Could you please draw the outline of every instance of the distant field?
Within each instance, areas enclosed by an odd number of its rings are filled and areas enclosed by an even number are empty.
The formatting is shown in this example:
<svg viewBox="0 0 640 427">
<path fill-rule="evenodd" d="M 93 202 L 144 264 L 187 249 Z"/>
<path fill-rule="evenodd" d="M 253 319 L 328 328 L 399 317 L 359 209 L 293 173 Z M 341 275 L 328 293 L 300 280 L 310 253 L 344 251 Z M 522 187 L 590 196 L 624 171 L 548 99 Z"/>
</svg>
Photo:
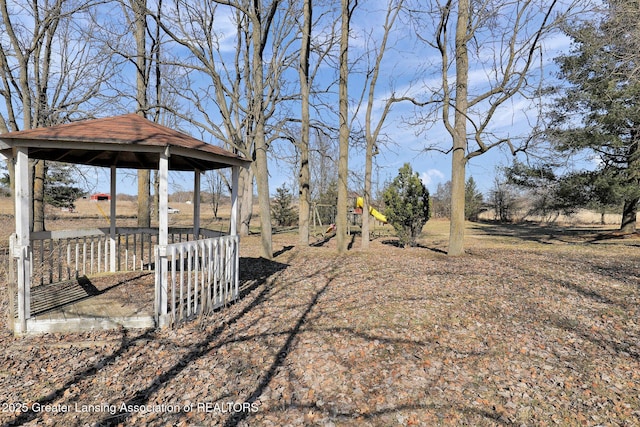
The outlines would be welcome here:
<svg viewBox="0 0 640 427">
<path fill-rule="evenodd" d="M 50 206 L 46 207 L 45 227 L 49 230 L 95 227 L 105 227 L 109 225 L 110 205 L 109 201 L 102 201 L 78 200 L 74 212 L 67 212 Z M 0 247 L 8 246 L 9 235 L 14 232 L 13 219 L 13 198 L 2 197 L 0 201 L 0 216 L 4 224 L 0 229 Z M 221 205 L 218 212 L 219 219 L 215 221 L 211 204 L 201 204 L 201 222 L 202 226 L 213 229 L 217 229 L 227 226 L 230 215 L 230 205 Z M 118 226 L 132 226 L 136 224 L 137 212 L 137 206 L 136 201 L 116 201 L 116 217 Z M 171 214 L 169 220 L 169 226 L 186 225 L 193 225 L 193 205 L 182 202 L 168 204 L 173 208 L 179 209 L 179 213 Z M 157 225 L 157 219 L 153 218 L 152 225 Z"/>
<path fill-rule="evenodd" d="M 552 216 L 548 218 L 544 218 L 539 216 L 526 216 L 522 213 L 514 215 L 516 222 L 522 219 L 526 221 L 550 222 L 554 222 L 562 224 L 600 224 L 602 218 L 600 214 L 583 208 L 573 215 L 569 216 L 566 215 Z M 608 213 L 604 215 L 604 223 L 608 225 L 619 225 L 621 222 L 621 215 Z M 491 212 L 485 212 L 480 215 L 480 219 L 489 220 L 493 220 L 495 215 Z"/>
<path fill-rule="evenodd" d="M 46 212 L 45 227 L 50 230 L 96 227 L 105 227 L 109 225 L 110 205 L 108 201 L 101 201 L 79 200 L 74 211 L 70 213 L 47 205 Z M 601 226 L 601 214 L 586 210 L 582 210 L 574 215 L 568 217 L 562 215 L 555 218 L 553 224 L 561 226 L 574 227 L 587 226 L 605 230 L 609 229 L 614 230 L 620 225 L 621 215 L 611 214 L 605 214 L 605 224 Z M 227 230 L 230 213 L 230 207 L 228 203 L 220 206 L 218 212 L 218 219 L 214 219 L 213 210 L 211 204 L 203 203 L 201 207 L 201 225 L 212 230 Z M 7 247 L 10 234 L 14 231 L 13 220 L 13 199 L 8 197 L 0 197 L 0 219 L 4 224 L 0 229 L 0 248 Z M 117 226 L 136 226 L 137 206 L 135 201 L 129 200 L 118 200 L 116 206 Z M 189 226 L 193 224 L 193 205 L 185 202 L 171 202 L 168 206 L 178 209 L 180 213 L 170 214 L 169 219 L 169 226 Z M 425 234 L 431 229 L 439 228 L 441 224 L 447 224 L 446 234 L 448 234 L 448 224 L 447 220 L 431 219 L 425 227 Z M 548 224 L 549 218 L 527 216 L 524 222 L 542 225 Z M 382 235 L 392 235 L 394 230 L 388 225 L 381 227 L 379 222 L 375 231 Z M 259 232 L 259 218 L 256 206 L 251 226 L 252 231 Z M 488 211 L 481 215 L 481 220 L 491 222 L 494 215 Z M 323 228 L 315 230 L 316 238 L 322 235 Z M 155 216 L 152 220 L 152 226 L 158 225 Z"/>
</svg>

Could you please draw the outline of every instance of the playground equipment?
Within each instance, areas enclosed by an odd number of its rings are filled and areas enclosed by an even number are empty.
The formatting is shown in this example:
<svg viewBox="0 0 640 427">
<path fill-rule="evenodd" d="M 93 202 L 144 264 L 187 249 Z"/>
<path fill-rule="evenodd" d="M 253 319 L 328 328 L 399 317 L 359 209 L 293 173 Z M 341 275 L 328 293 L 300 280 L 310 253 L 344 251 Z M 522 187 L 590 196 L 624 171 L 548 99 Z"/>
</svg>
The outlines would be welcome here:
<svg viewBox="0 0 640 427">
<path fill-rule="evenodd" d="M 369 213 L 380 222 L 387 223 L 387 217 L 375 209 L 373 207 L 369 206 Z M 357 197 L 356 202 L 356 206 L 361 209 L 362 209 L 364 205 L 364 201 L 362 197 Z"/>
<path fill-rule="evenodd" d="M 320 235 L 324 238 L 334 234 L 336 230 L 335 217 L 336 219 L 336 206 L 327 204 L 318 204 L 314 203 L 312 206 L 312 215 L 313 229 L 316 230 L 320 229 Z M 347 229 L 347 233 L 351 235 L 351 226 L 361 226 L 360 219 L 363 210 L 364 202 L 363 197 L 356 197 L 355 202 L 355 209 L 350 209 L 348 213 Z M 387 220 L 386 216 L 370 206 L 368 211 L 377 221 L 386 224 Z"/>
</svg>

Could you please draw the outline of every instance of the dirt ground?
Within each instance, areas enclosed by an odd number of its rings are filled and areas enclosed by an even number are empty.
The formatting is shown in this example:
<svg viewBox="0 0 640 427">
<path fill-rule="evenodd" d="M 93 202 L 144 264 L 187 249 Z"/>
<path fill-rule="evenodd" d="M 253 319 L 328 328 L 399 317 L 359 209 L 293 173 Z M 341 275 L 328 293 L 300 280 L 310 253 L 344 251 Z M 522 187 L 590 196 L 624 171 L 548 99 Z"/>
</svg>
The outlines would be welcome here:
<svg viewBox="0 0 640 427">
<path fill-rule="evenodd" d="M 273 262 L 259 258 L 259 236 L 253 235 L 241 239 L 242 299 L 232 306 L 177 329 L 118 331 L 16 338 L 1 323 L 0 378 L 0 425 L 84 425 L 358 426 L 511 425 L 522 426 L 567 425 L 640 426 L 640 238 L 619 236 L 600 228 L 468 223 L 465 256 L 447 257 L 447 222 L 429 221 L 417 248 L 397 248 L 393 237 L 378 237 L 367 251 L 359 250 L 359 235 L 346 255 L 337 256 L 334 240 L 317 241 L 315 247 L 301 248 L 294 233 L 275 234 Z"/>
</svg>

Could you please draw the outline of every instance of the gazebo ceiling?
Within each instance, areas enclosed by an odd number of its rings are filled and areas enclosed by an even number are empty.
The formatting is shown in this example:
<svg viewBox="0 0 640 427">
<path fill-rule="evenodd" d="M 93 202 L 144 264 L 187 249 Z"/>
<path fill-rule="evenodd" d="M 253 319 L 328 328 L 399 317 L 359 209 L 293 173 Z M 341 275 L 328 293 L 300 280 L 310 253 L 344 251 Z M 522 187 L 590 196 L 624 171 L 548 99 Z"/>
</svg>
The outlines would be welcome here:
<svg viewBox="0 0 640 427">
<path fill-rule="evenodd" d="M 180 132 L 152 122 L 136 114 L 128 114 L 107 118 L 81 121 L 50 127 L 0 134 L 0 150 L 8 157 L 12 157 L 11 150 L 15 147 L 27 147 L 30 158 L 96 166 L 141 169 L 158 169 L 161 153 L 169 154 L 169 169 L 183 171 L 218 169 L 233 166 L 246 166 L 249 162 L 242 157 L 216 146 L 204 142 Z"/>
</svg>

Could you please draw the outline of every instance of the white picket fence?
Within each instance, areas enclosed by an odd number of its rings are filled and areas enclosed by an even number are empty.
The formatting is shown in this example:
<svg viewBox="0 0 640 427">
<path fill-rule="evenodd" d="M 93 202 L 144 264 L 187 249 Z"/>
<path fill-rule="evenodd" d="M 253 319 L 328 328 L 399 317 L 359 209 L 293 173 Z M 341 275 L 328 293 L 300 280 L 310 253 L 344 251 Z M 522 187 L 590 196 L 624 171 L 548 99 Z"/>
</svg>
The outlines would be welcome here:
<svg viewBox="0 0 640 427">
<path fill-rule="evenodd" d="M 110 253 L 109 232 L 101 229 L 85 229 L 78 230 L 35 232 L 31 234 L 30 248 L 31 282 L 33 286 L 55 283 L 82 275 L 91 275 L 110 270 L 109 259 Z"/>
<path fill-rule="evenodd" d="M 31 233 L 30 259 L 31 263 L 31 280 L 32 286 L 54 283 L 80 276 L 89 276 L 110 271 L 111 244 L 109 227 L 88 229 L 38 232 Z M 115 235 L 116 271 L 153 270 L 154 248 L 158 242 L 158 228 L 117 227 Z M 195 239 L 192 228 L 169 228 L 169 243 L 177 243 Z M 201 228 L 199 238 L 218 236 L 222 233 Z M 13 247 L 13 235 L 10 243 Z"/>
<path fill-rule="evenodd" d="M 176 325 L 195 316 L 209 313 L 216 309 L 236 300 L 239 296 L 238 277 L 239 251 L 239 236 L 222 236 L 218 237 L 171 244 L 166 247 L 166 261 L 163 262 L 161 253 L 156 251 L 156 316 L 160 325 Z M 163 286 L 163 273 L 167 279 L 166 286 Z M 161 271 L 166 264 L 166 272 Z"/>
<path fill-rule="evenodd" d="M 161 255 L 158 244 L 158 230 L 150 228 L 129 228 L 117 227 L 115 235 L 115 245 L 111 245 L 111 237 L 109 228 L 39 232 L 31 234 L 30 245 L 18 254 L 15 235 L 11 235 L 9 275 L 13 308 L 13 295 L 17 295 L 18 317 L 25 331 L 30 308 L 20 309 L 20 307 L 30 307 L 31 287 L 46 286 L 83 276 L 90 276 L 111 271 L 111 261 L 115 260 L 115 271 L 155 270 L 155 322 L 157 326 L 176 325 L 197 315 L 206 314 L 237 299 L 239 295 L 238 282 L 239 244 L 238 236 L 229 236 L 217 231 L 200 229 L 196 237 L 192 228 L 169 228 L 168 243 Z M 12 285 L 18 283 L 19 274 L 29 275 L 31 285 L 21 293 Z M 13 309 L 10 318 L 14 317 Z"/>
</svg>

